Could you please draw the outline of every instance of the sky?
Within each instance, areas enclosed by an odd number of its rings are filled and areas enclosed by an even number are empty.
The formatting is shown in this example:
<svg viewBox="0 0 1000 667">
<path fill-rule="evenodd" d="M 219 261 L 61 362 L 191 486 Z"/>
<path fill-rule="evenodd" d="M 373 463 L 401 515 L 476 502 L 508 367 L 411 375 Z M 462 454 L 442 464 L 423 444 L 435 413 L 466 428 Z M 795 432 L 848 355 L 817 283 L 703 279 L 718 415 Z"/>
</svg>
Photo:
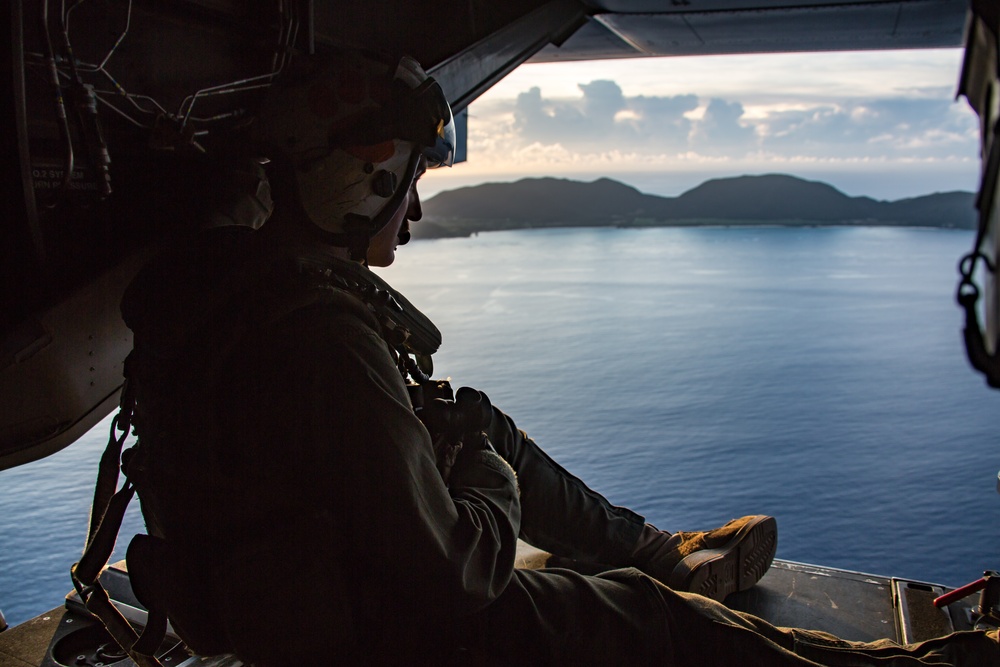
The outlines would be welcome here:
<svg viewBox="0 0 1000 667">
<path fill-rule="evenodd" d="M 976 191 L 978 184 L 978 121 L 964 99 L 954 99 L 963 56 L 960 49 L 656 58 L 523 65 L 469 106 L 468 162 L 427 173 L 420 186 L 425 199 L 440 191 L 484 182 L 513 181 L 525 177 L 552 176 L 588 181 L 607 176 L 652 194 L 675 196 L 711 178 L 768 173 L 784 173 L 830 183 L 847 194 L 891 200 L 950 190 Z"/>
</svg>

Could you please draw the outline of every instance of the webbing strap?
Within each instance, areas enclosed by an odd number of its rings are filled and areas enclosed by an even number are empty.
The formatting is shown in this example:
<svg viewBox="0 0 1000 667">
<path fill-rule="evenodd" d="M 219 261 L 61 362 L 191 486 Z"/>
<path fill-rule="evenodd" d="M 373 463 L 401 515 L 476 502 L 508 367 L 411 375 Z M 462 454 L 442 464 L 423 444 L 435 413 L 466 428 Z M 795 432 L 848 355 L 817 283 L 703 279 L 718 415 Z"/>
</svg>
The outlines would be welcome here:
<svg viewBox="0 0 1000 667">
<path fill-rule="evenodd" d="M 162 608 L 155 607 L 148 610 L 147 623 L 140 637 L 132 646 L 132 652 L 153 657 L 166 635 L 168 623 L 168 616 Z"/>
<path fill-rule="evenodd" d="M 139 667 L 164 667 L 152 654 L 141 653 L 136 649 L 139 637 L 128 621 L 114 605 L 103 587 L 98 583 L 91 589 L 86 602 L 87 609 L 100 619 L 109 633 Z"/>
<path fill-rule="evenodd" d="M 101 512 L 101 520 L 82 557 L 70 570 L 75 585 L 88 610 L 99 618 L 111 636 L 139 667 L 163 667 L 154 655 L 165 634 L 167 620 L 165 614 L 149 612 L 147 624 L 141 639 L 128 621 L 114 605 L 99 580 L 100 574 L 110 558 L 128 505 L 135 493 L 134 487 L 127 480 L 122 489 L 113 495 L 106 504 L 105 511 Z M 95 515 L 100 508 L 94 507 Z"/>
<path fill-rule="evenodd" d="M 106 512 L 116 491 L 119 477 L 119 468 L 122 450 L 129 433 L 128 418 L 122 425 L 123 415 L 120 411 L 112 421 L 109 441 L 101 458 L 91 511 L 90 523 L 87 542 L 88 549 L 103 521 Z M 119 430 L 123 431 L 121 435 L 116 435 Z M 127 393 L 127 388 L 122 390 Z"/>
<path fill-rule="evenodd" d="M 134 495 L 136 489 L 127 481 L 125 486 L 112 496 L 96 534 L 92 538 L 79 562 L 73 567 L 73 577 L 85 586 L 93 585 L 110 558 L 114 548 L 128 504 Z"/>
<path fill-rule="evenodd" d="M 99 618 L 111 636 L 139 667 L 163 667 L 154 655 L 165 635 L 167 619 L 162 610 L 149 611 L 146 626 L 141 638 L 129 622 L 113 604 L 99 579 L 113 552 L 128 505 L 135 494 L 135 488 L 127 479 L 121 489 L 117 490 L 122 450 L 130 431 L 134 400 L 128 379 L 130 358 L 125 359 L 126 380 L 122 390 L 121 409 L 112 422 L 108 445 L 101 457 L 91 513 L 86 547 L 80 561 L 71 567 L 71 578 L 88 610 Z"/>
<path fill-rule="evenodd" d="M 1000 352 L 989 353 L 976 307 L 981 292 L 973 280 L 977 265 L 981 260 L 997 281 L 995 260 L 991 262 L 989 256 L 983 253 L 982 246 L 987 237 L 991 221 L 996 209 L 995 199 L 1000 171 L 1000 117 L 993 126 L 993 140 L 986 157 L 980 189 L 976 205 L 979 211 L 979 221 L 973 250 L 962 259 L 958 267 L 961 275 L 957 296 L 957 300 L 965 312 L 965 326 L 963 332 L 967 357 L 971 365 L 985 376 L 988 385 L 994 388 L 1000 388 Z"/>
<path fill-rule="evenodd" d="M 960 294 L 958 301 L 965 311 L 965 324 L 963 332 L 968 360 L 973 367 L 984 375 L 988 385 L 994 388 L 1000 388 L 1000 355 L 991 355 L 987 350 L 976 308 L 976 302 L 978 298 L 978 292 L 966 294 Z"/>
</svg>

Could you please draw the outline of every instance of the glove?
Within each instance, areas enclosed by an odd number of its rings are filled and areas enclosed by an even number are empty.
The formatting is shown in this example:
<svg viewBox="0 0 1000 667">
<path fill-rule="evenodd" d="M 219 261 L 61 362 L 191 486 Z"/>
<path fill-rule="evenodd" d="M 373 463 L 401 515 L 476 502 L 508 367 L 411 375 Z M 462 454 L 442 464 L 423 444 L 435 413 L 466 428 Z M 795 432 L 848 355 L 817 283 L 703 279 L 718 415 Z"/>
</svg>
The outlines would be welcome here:
<svg viewBox="0 0 1000 667">
<path fill-rule="evenodd" d="M 437 468 L 442 478 L 447 486 L 451 471 L 455 464 L 459 454 L 463 448 L 463 441 L 449 442 L 445 434 L 441 434 L 434 440 L 434 448 Z"/>
<path fill-rule="evenodd" d="M 492 420 L 492 405 L 485 394 L 469 387 L 463 387 L 458 390 L 454 402 L 441 398 L 435 398 L 417 413 L 432 435 L 437 466 L 443 480 L 447 483 L 452 469 L 459 460 L 462 451 L 471 452 L 486 450 L 495 451 L 485 434 L 484 429 L 488 428 Z"/>
</svg>

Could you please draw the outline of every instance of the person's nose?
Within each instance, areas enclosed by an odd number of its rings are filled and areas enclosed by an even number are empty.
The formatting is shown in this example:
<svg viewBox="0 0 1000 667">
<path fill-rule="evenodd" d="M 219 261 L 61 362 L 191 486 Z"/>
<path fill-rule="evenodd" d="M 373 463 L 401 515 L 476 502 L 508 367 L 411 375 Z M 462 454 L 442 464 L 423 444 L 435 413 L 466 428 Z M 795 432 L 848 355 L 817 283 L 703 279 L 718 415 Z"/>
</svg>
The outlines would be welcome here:
<svg viewBox="0 0 1000 667">
<path fill-rule="evenodd" d="M 420 199 L 416 189 L 412 189 L 410 196 L 410 199 L 407 211 L 407 219 L 411 221 L 419 221 L 422 217 L 422 209 Z"/>
</svg>

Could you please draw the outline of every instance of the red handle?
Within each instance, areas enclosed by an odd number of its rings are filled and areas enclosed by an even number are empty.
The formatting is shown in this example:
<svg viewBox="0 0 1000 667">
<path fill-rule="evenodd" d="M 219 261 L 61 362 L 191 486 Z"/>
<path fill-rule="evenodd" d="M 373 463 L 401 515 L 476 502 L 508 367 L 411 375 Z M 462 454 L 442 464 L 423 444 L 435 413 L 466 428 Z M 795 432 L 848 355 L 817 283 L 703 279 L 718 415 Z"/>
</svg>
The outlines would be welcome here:
<svg viewBox="0 0 1000 667">
<path fill-rule="evenodd" d="M 933 600 L 933 606 L 940 608 L 946 606 L 956 601 L 966 597 L 985 588 L 988 580 L 984 577 L 945 594 Z"/>
</svg>

